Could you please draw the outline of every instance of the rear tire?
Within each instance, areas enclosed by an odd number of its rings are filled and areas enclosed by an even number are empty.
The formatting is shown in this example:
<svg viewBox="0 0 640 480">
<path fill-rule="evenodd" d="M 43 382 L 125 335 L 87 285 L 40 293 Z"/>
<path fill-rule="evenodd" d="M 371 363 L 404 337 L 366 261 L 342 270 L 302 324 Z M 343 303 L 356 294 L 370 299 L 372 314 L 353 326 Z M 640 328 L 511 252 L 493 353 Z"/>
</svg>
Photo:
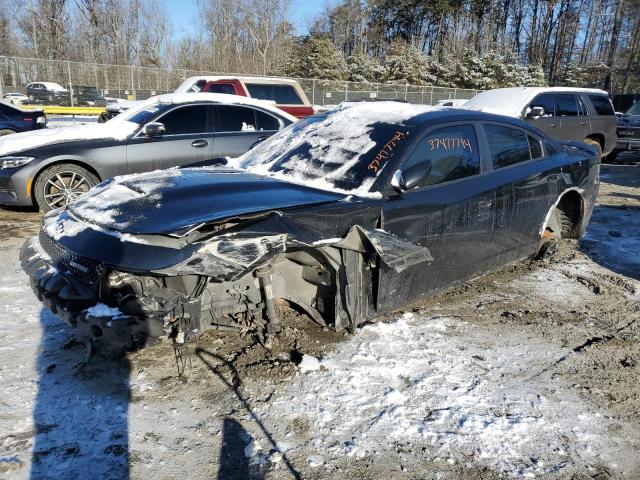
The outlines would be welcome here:
<svg viewBox="0 0 640 480">
<path fill-rule="evenodd" d="M 34 187 L 34 196 L 39 209 L 44 212 L 68 205 L 74 199 L 99 183 L 99 179 L 96 175 L 84 168 L 74 164 L 59 164 L 48 168 L 39 175 Z"/>
<path fill-rule="evenodd" d="M 14 131 L 9 129 L 0 129 L 0 137 L 7 135 L 13 134 L 17 132 Z"/>
<path fill-rule="evenodd" d="M 602 147 L 599 142 L 590 138 L 588 138 L 584 140 L 584 144 L 585 143 L 591 146 L 596 149 L 597 153 L 597 157 L 600 161 L 602 158 L 602 153 L 603 155 Z"/>
</svg>

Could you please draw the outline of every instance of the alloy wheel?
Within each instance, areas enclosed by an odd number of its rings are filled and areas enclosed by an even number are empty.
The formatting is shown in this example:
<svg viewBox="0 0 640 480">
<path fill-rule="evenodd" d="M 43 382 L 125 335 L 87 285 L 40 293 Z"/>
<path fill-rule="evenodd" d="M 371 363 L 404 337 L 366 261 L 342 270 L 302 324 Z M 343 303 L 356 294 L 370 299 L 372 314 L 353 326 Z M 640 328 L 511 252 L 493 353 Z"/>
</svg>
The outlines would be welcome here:
<svg viewBox="0 0 640 480">
<path fill-rule="evenodd" d="M 56 173 L 47 180 L 44 186 L 44 198 L 49 208 L 53 209 L 65 206 L 80 195 L 88 191 L 92 186 L 88 179 L 76 172 L 64 172 Z"/>
</svg>

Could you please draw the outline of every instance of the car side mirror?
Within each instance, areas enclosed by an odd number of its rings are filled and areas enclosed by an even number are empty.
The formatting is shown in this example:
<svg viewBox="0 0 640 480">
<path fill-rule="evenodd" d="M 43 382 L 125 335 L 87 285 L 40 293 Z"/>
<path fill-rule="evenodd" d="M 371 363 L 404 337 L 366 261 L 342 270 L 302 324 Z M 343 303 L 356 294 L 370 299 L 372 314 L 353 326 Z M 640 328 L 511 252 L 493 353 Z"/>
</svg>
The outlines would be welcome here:
<svg viewBox="0 0 640 480">
<path fill-rule="evenodd" d="M 534 106 L 536 107 L 531 107 L 529 111 L 526 116 L 528 118 L 537 118 L 542 117 L 545 113 L 545 111 L 543 107 L 539 106 Z"/>
<path fill-rule="evenodd" d="M 411 189 L 417 185 L 431 173 L 432 167 L 432 162 L 429 160 L 425 160 L 415 167 L 405 171 L 400 169 L 395 172 L 392 178 L 391 184 L 393 188 L 400 192 L 403 192 Z"/>
<path fill-rule="evenodd" d="M 392 177 L 391 184 L 392 187 L 397 191 L 401 193 L 405 191 L 406 190 L 406 186 L 402 170 L 401 171 L 400 169 L 395 171 Z"/>
<path fill-rule="evenodd" d="M 151 138 L 156 137 L 161 137 L 165 131 L 165 125 L 159 122 L 150 122 L 143 127 L 143 134 L 146 136 Z"/>
</svg>

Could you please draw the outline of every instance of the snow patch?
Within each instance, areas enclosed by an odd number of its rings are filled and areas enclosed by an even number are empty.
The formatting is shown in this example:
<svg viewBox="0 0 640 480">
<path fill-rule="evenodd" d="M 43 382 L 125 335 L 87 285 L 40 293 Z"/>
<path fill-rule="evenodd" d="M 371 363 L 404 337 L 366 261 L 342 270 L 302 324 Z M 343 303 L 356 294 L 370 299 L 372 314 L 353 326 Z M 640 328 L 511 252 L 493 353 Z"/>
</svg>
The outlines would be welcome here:
<svg viewBox="0 0 640 480">
<path fill-rule="evenodd" d="M 320 361 L 315 357 L 311 356 L 307 354 L 304 354 L 300 363 L 299 366 L 300 371 L 303 373 L 319 370 L 321 366 Z"/>
<path fill-rule="evenodd" d="M 608 424 L 601 412 L 594 411 L 577 396 L 573 386 L 554 378 L 552 389 L 542 369 L 567 353 L 566 349 L 543 338 L 515 331 L 487 330 L 485 326 L 475 326 L 455 318 L 405 315 L 392 323 L 380 323 L 363 327 L 354 338 L 323 359 L 323 369 L 316 368 L 304 376 L 297 377 L 260 413 L 266 417 L 287 418 L 303 415 L 312 421 L 310 436 L 314 448 L 332 457 L 376 455 L 381 445 L 410 442 L 418 450 L 422 444 L 438 459 L 451 463 L 471 456 L 478 462 L 496 471 L 519 477 L 549 473 L 557 470 L 557 453 L 565 446 L 560 434 L 571 435 L 574 453 L 587 463 L 612 460 L 616 450 L 605 433 Z"/>
<path fill-rule="evenodd" d="M 97 303 L 97 304 L 85 310 L 85 313 L 90 316 L 98 318 L 101 317 L 108 317 L 117 318 L 125 315 L 117 308 L 110 307 L 105 304 L 101 303 Z"/>
<path fill-rule="evenodd" d="M 49 128 L 9 135 L 0 138 L 0 156 L 3 156 L 37 148 L 43 146 L 74 141 L 104 139 L 111 139 L 122 141 L 132 135 L 139 126 L 134 123 L 126 121 L 121 121 L 57 128 Z"/>
</svg>

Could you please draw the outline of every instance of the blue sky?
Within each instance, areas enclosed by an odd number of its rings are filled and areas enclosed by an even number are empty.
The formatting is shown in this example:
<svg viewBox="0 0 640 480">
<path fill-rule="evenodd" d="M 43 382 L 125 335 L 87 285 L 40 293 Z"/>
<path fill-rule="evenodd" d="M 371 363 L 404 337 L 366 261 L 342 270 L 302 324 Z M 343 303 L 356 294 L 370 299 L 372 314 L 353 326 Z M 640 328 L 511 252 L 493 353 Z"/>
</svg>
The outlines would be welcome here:
<svg viewBox="0 0 640 480">
<path fill-rule="evenodd" d="M 173 27 L 173 35 L 178 38 L 190 34 L 197 19 L 198 13 L 197 0 L 164 0 L 168 15 Z M 289 16 L 296 29 L 296 34 L 302 34 L 307 33 L 309 25 L 314 16 L 323 9 L 324 4 L 331 3 L 326 0 L 292 0 Z"/>
</svg>

